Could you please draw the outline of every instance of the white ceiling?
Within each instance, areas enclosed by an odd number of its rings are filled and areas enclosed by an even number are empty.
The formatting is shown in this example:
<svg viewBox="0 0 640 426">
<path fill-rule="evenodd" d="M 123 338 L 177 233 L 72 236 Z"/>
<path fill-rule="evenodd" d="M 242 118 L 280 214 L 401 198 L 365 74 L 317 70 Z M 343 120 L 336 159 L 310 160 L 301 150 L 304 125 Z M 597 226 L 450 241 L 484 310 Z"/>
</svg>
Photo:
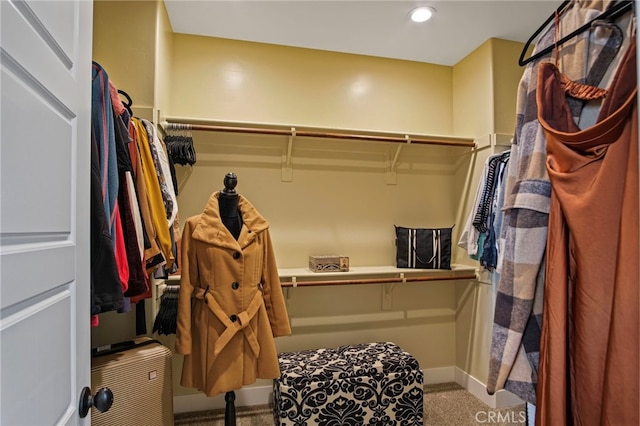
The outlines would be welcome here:
<svg viewBox="0 0 640 426">
<path fill-rule="evenodd" d="M 174 32 L 350 53 L 416 61 L 452 66 L 491 37 L 523 42 L 551 15 L 561 2 L 545 0 L 501 0 L 497 1 L 417 0 L 413 1 L 397 0 L 322 0 L 275 1 L 271 0 L 230 0 L 222 1 L 164 0 Z M 410 21 L 408 14 L 417 5 L 430 5 L 438 12 L 430 21 L 420 24 Z"/>
</svg>

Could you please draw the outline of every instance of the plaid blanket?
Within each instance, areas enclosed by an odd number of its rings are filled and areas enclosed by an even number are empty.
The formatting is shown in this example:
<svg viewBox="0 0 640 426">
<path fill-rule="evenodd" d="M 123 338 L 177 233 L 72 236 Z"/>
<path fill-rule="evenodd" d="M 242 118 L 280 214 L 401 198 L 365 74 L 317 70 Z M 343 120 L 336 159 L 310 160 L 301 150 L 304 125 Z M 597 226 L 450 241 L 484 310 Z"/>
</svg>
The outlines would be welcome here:
<svg viewBox="0 0 640 426">
<path fill-rule="evenodd" d="M 554 52 L 527 65 L 519 85 L 517 96 L 516 129 L 512 145 L 505 192 L 504 219 L 499 246 L 504 248 L 498 269 L 500 274 L 495 305 L 487 389 L 489 395 L 504 388 L 528 402 L 535 404 L 544 287 L 545 255 L 551 187 L 546 168 L 546 141 L 544 133 L 537 119 L 536 92 L 538 64 L 556 59 Z M 617 55 L 624 38 L 620 28 L 605 22 L 600 23 L 590 31 L 585 31 L 561 47 L 559 53 L 559 69 L 571 80 L 596 86 L 608 84 L 609 68 L 616 67 L 619 60 Z M 560 18 L 560 38 L 596 17 L 610 5 L 611 1 L 576 1 Z M 555 27 L 552 25 L 537 43 L 534 52 L 553 44 Z M 588 110 L 580 100 L 570 99 L 570 106 L 576 123 L 580 121 L 583 110 Z"/>
</svg>

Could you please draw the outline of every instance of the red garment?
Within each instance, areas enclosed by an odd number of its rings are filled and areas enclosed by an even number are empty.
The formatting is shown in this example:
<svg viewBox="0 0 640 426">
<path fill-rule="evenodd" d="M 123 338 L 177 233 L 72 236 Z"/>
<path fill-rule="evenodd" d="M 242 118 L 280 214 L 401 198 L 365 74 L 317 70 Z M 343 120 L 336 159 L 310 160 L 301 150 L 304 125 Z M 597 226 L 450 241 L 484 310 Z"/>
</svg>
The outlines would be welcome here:
<svg viewBox="0 0 640 426">
<path fill-rule="evenodd" d="M 118 93 L 118 90 L 113 83 L 109 80 L 108 85 L 109 83 L 109 89 L 111 97 L 113 109 L 114 109 L 115 116 L 120 116 L 126 109 Z"/>
<path fill-rule="evenodd" d="M 124 235 L 119 210 L 120 209 L 117 200 L 114 211 L 115 219 L 114 223 L 115 235 L 114 246 L 115 258 L 119 276 L 122 286 L 123 293 L 128 290 L 129 270 Z"/>
<path fill-rule="evenodd" d="M 536 425 L 639 425 L 639 341 L 639 223 L 637 74 L 635 43 L 631 44 L 604 101 L 596 124 L 582 131 L 577 127 L 567 104 L 558 69 L 551 63 L 540 64 L 537 92 L 538 117 L 547 137 L 547 166 L 552 186 L 547 253 L 547 261 L 536 414 Z"/>
</svg>

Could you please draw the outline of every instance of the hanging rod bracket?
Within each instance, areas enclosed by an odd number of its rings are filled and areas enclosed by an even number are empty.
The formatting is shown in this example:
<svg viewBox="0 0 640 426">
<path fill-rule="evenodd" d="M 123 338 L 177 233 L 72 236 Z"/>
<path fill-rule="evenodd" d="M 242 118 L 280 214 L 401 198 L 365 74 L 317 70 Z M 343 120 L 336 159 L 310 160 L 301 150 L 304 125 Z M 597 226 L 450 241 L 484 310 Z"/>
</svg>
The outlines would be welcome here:
<svg viewBox="0 0 640 426">
<path fill-rule="evenodd" d="M 288 141 L 286 156 L 283 157 L 282 165 L 281 180 L 284 182 L 289 182 L 293 181 L 292 158 L 292 153 L 293 143 L 296 136 L 296 131 L 295 127 L 291 127 L 291 132 Z"/>
<path fill-rule="evenodd" d="M 393 185 L 397 183 L 397 171 L 398 159 L 401 151 L 404 144 L 399 144 L 395 151 L 393 158 L 391 159 L 389 167 L 387 171 L 386 184 Z M 405 135 L 406 144 L 411 144 L 411 138 L 409 135 Z"/>
<path fill-rule="evenodd" d="M 393 290 L 395 287 L 395 283 L 391 282 L 392 283 L 386 283 L 382 285 L 382 290 L 381 310 L 385 310 L 387 311 L 393 309 Z"/>
</svg>

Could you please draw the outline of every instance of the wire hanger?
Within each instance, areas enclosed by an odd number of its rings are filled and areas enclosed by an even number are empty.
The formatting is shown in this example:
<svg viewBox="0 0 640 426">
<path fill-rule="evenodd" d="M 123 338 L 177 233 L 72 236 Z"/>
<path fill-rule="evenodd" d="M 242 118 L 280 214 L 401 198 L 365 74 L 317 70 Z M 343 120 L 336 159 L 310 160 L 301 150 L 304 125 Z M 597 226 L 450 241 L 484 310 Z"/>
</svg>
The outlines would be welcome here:
<svg viewBox="0 0 640 426">
<path fill-rule="evenodd" d="M 543 55 L 543 52 L 537 52 L 536 54 L 525 60 L 524 57 L 527 51 L 530 47 L 532 43 L 539 35 L 555 18 L 558 15 L 562 13 L 567 6 L 571 3 L 569 0 L 564 0 L 561 4 L 556 10 L 553 14 L 546 19 L 541 26 L 539 26 L 526 42 L 524 47 L 519 58 L 519 65 L 523 66 L 532 61 Z M 546 53 L 550 52 L 553 49 L 549 49 Z M 549 46 L 551 47 L 555 45 Z"/>
<path fill-rule="evenodd" d="M 607 19 L 612 20 L 632 9 L 633 1 L 623 0 L 616 3 L 607 10 L 569 34 L 538 52 L 528 58 L 524 59 L 526 53 L 534 39 L 544 30 L 555 17 L 557 12 L 559 15 L 571 1 L 563 1 L 554 14 L 553 14 L 535 31 L 526 43 L 522 51 L 518 62 L 521 67 L 543 56 L 591 27 L 594 21 L 598 20 Z"/>
</svg>

